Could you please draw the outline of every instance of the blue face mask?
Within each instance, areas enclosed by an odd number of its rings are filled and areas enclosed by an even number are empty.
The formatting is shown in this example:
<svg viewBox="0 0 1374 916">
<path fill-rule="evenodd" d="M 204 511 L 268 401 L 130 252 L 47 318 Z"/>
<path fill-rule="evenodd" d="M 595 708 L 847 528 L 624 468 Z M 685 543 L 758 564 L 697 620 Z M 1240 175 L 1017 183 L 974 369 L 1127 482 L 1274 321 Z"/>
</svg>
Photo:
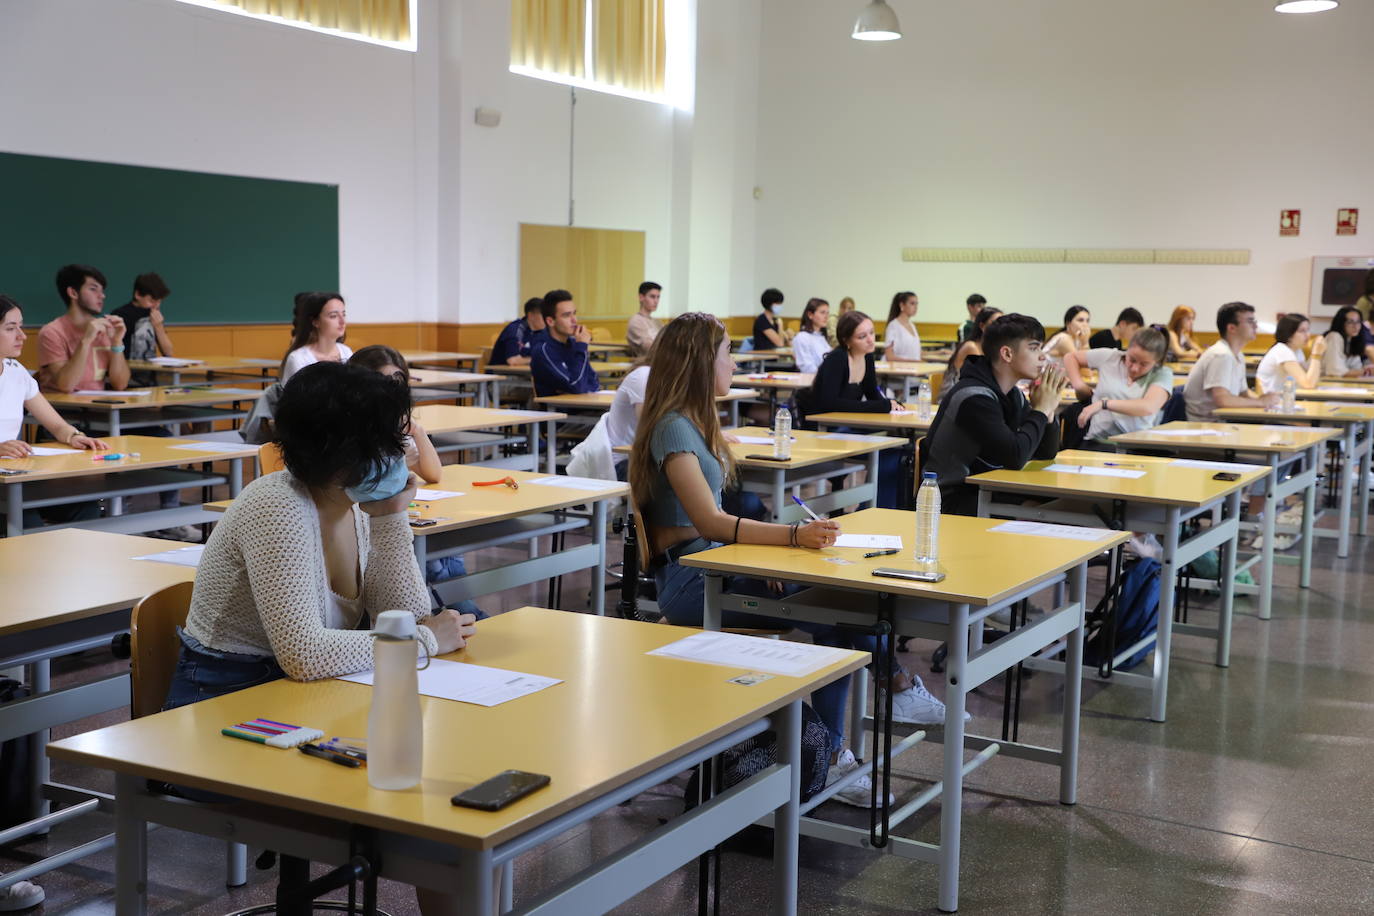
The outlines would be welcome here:
<svg viewBox="0 0 1374 916">
<path fill-rule="evenodd" d="M 385 500 L 395 496 L 405 490 L 409 479 L 409 470 L 403 457 L 398 456 L 385 459 L 381 465 L 374 468 L 372 472 L 357 485 L 346 488 L 347 495 L 354 501 L 360 503 Z"/>
</svg>

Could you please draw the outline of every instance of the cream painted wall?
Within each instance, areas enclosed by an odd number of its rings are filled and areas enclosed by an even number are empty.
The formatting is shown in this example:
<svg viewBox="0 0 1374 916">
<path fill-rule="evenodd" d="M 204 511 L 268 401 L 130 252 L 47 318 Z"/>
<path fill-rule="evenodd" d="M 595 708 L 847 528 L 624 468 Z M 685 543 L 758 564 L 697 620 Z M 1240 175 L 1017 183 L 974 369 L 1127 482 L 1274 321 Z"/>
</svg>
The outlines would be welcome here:
<svg viewBox="0 0 1374 916">
<path fill-rule="evenodd" d="M 891 43 L 862 43 L 847 37 L 862 0 L 763 0 L 762 76 L 758 112 L 758 285 L 783 287 L 791 316 L 810 295 L 856 297 L 862 309 L 884 314 L 893 291 L 910 288 L 921 294 L 924 321 L 961 320 L 969 291 L 1057 324 L 1068 304 L 1087 303 L 1100 326 L 1129 304 L 1162 321 L 1178 302 L 1196 306 L 1202 318 L 1222 302 L 1239 298 L 1256 304 L 1262 317 L 1306 307 L 1311 255 L 1374 253 L 1374 60 L 1367 43 L 1374 30 L 1374 4 L 1349 2 L 1318 16 L 1281 16 L 1264 0 L 1155 0 L 1146 4 L 1087 0 L 992 0 L 939 4 L 892 0 L 907 37 Z M 910 264 L 899 260 L 903 246 L 1250 248 L 1253 262 L 1245 267 Z M 1368 217 L 1354 240 L 1335 237 L 1335 210 L 1359 205 Z M 1279 209 L 1301 208 L 1305 227 L 1299 239 L 1278 238 Z"/>
</svg>

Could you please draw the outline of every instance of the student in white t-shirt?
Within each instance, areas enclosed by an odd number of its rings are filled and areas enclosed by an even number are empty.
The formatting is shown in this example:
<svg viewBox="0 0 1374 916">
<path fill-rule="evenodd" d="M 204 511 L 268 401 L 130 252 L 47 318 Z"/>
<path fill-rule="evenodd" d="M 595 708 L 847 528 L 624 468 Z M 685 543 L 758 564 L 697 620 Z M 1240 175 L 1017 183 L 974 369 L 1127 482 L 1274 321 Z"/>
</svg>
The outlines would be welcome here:
<svg viewBox="0 0 1374 916">
<path fill-rule="evenodd" d="M 910 290 L 896 293 L 891 303 L 885 331 L 885 345 L 884 358 L 889 362 L 900 361 L 917 362 L 921 361 L 921 343 L 919 333 L 914 321 L 919 305 L 918 296 Z"/>
<path fill-rule="evenodd" d="M 1092 401 L 1078 414 L 1078 424 L 1087 440 L 1104 442 L 1114 435 L 1146 429 L 1157 424 L 1160 412 L 1172 394 L 1174 374 L 1163 363 L 1167 353 L 1168 341 L 1163 332 L 1147 327 L 1136 333 L 1125 351 L 1103 348 L 1065 353 L 1063 360 L 1066 377 L 1080 397 L 1091 397 Z M 1083 380 L 1080 369 L 1085 366 L 1098 371 L 1098 384 L 1091 389 Z"/>
<path fill-rule="evenodd" d="M 812 298 L 808 302 L 803 312 L 800 332 L 793 337 L 792 342 L 793 355 L 798 371 L 813 374 L 818 370 L 821 362 L 832 348 L 831 344 L 826 335 L 830 308 L 828 301 L 818 298 Z"/>
<path fill-rule="evenodd" d="M 1214 411 L 1218 408 L 1254 406 L 1257 401 L 1267 408 L 1279 404 L 1279 394 L 1271 392 L 1258 396 L 1249 390 L 1245 360 L 1241 349 L 1257 335 L 1257 325 L 1253 306 L 1242 302 L 1224 304 L 1218 311 L 1217 324 L 1220 339 L 1205 351 L 1191 371 L 1184 392 L 1188 421 L 1210 421 L 1215 419 Z"/>
<path fill-rule="evenodd" d="M 346 331 L 345 301 L 339 292 L 302 292 L 295 297 L 292 340 L 281 366 L 278 380 L 284 385 L 293 374 L 308 365 L 322 361 L 346 362 L 352 355 L 352 350 L 343 343 Z"/>
<path fill-rule="evenodd" d="M 1322 373 L 1322 359 L 1327 345 L 1325 339 L 1320 337 L 1311 340 L 1311 361 L 1309 365 L 1303 355 L 1303 350 L 1310 337 L 1310 323 L 1305 315 L 1290 313 L 1280 318 L 1275 329 L 1275 343 L 1261 360 L 1257 372 L 1257 378 L 1262 392 L 1281 392 L 1285 378 L 1292 377 L 1296 382 L 1298 388 L 1314 388 L 1318 383 Z"/>
<path fill-rule="evenodd" d="M 32 446 L 19 438 L 26 409 L 59 443 L 78 449 L 108 450 L 108 444 L 88 436 L 62 418 L 43 396 L 36 381 L 18 360 L 26 338 L 22 326 L 23 316 L 18 302 L 0 294 L 0 458 L 23 458 L 32 455 Z"/>
</svg>

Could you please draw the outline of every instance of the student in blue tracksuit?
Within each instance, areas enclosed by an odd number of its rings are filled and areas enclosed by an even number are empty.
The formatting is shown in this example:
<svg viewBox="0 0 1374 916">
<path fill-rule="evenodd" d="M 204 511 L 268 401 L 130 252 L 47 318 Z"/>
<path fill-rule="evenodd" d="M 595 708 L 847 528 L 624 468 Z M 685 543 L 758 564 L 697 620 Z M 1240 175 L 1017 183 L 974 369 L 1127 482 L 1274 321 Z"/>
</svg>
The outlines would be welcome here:
<svg viewBox="0 0 1374 916">
<path fill-rule="evenodd" d="M 530 347 L 534 335 L 545 327 L 542 311 L 543 299 L 536 297 L 526 301 L 524 308 L 524 317 L 514 320 L 503 329 L 494 344 L 488 365 L 502 366 L 506 365 L 515 366 L 528 365 L 530 361 Z"/>
<path fill-rule="evenodd" d="M 540 397 L 571 393 L 588 393 L 600 390 L 599 380 L 591 365 L 588 347 L 591 337 L 589 328 L 578 324 L 572 294 L 566 290 L 552 290 L 543 298 L 542 311 L 545 322 L 545 330 L 535 335 L 531 344 L 531 369 L 536 395 Z"/>
</svg>

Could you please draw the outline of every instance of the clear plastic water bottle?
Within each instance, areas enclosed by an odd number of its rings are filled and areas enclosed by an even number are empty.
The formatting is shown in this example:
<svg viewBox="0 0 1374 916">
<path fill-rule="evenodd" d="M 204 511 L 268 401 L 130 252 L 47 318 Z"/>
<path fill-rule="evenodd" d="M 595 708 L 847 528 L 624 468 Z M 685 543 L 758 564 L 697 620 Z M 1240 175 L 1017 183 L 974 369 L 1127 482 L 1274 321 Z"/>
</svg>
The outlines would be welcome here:
<svg viewBox="0 0 1374 916">
<path fill-rule="evenodd" d="M 917 494 L 916 505 L 915 557 L 919 570 L 926 571 L 936 571 L 938 567 L 939 530 L 941 510 L 941 495 L 935 472 L 925 472 L 922 476 L 922 482 Z"/>
<path fill-rule="evenodd" d="M 932 391 L 930 383 L 928 379 L 922 379 L 918 388 L 917 397 L 917 409 L 918 419 L 922 421 L 927 421 L 931 419 L 932 409 Z"/>
<path fill-rule="evenodd" d="M 789 410 L 785 406 L 779 408 L 775 416 L 773 432 L 774 442 L 774 457 L 782 459 L 790 459 L 792 418 Z"/>
<path fill-rule="evenodd" d="M 1282 384 L 1281 407 L 1282 411 L 1286 413 L 1291 413 L 1295 411 L 1296 407 L 1296 403 L 1297 381 L 1290 375 L 1286 375 Z"/>
<path fill-rule="evenodd" d="M 374 788 L 386 790 L 406 790 L 420 782 L 423 756 L 423 732 L 418 687 L 416 622 L 410 611 L 392 610 L 379 613 L 373 632 L 374 672 L 367 738 L 368 756 L 368 783 Z"/>
</svg>

